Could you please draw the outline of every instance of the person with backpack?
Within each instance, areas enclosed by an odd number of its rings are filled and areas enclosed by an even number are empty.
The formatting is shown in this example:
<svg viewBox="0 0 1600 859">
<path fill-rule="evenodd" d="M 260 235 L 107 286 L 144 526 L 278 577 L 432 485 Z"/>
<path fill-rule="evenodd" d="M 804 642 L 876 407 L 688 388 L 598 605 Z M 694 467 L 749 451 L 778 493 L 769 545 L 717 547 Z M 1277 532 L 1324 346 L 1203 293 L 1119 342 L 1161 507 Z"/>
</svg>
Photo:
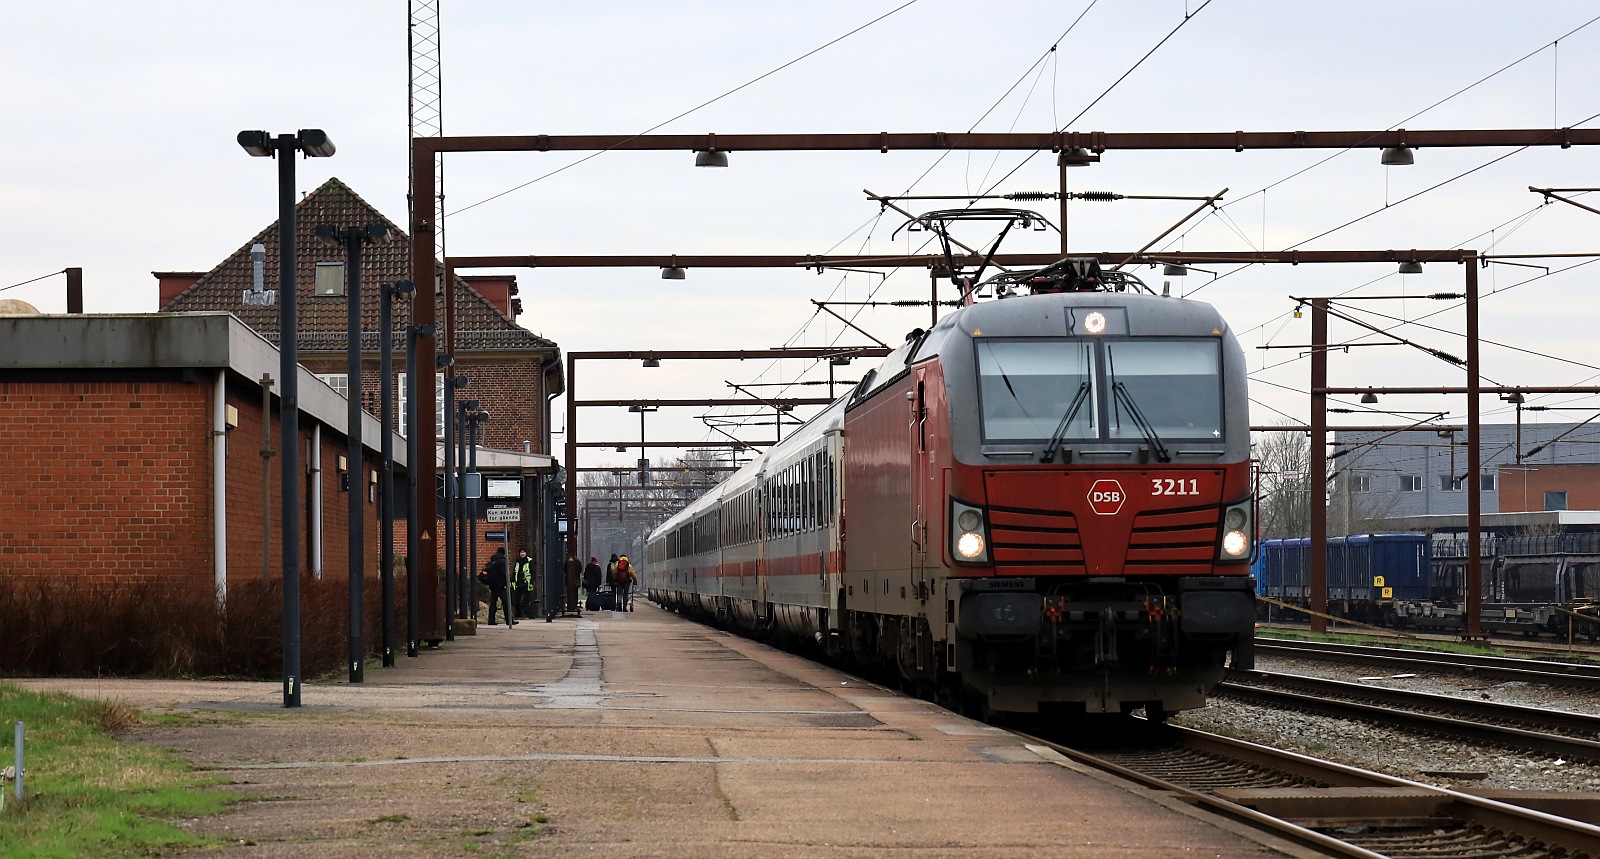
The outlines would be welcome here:
<svg viewBox="0 0 1600 859">
<path fill-rule="evenodd" d="M 633 611 L 630 599 L 631 588 L 636 579 L 636 572 L 632 567 L 626 555 L 621 555 L 616 563 L 613 574 L 615 594 L 615 611 Z"/>
<path fill-rule="evenodd" d="M 504 547 L 500 547 L 483 568 L 484 581 L 490 592 L 488 608 L 488 622 L 491 626 L 495 625 L 495 616 L 497 604 L 504 609 L 507 627 L 516 625 L 507 596 L 507 566 Z"/>
</svg>

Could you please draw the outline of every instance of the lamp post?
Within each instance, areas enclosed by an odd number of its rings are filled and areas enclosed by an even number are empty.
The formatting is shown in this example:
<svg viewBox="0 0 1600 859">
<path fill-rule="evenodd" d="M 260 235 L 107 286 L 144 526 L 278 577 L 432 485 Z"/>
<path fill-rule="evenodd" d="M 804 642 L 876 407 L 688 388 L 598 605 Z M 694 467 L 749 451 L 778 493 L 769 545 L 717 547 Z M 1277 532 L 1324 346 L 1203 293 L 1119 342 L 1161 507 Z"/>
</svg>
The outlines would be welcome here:
<svg viewBox="0 0 1600 859">
<path fill-rule="evenodd" d="M 380 289 L 380 374 L 381 389 L 380 404 L 382 431 L 381 448 L 380 569 L 382 596 L 382 663 L 384 667 L 394 667 L 394 581 L 393 532 L 394 498 L 393 472 L 394 380 L 392 365 L 393 336 L 392 315 L 392 301 L 394 297 L 409 295 L 415 290 L 409 281 L 400 281 Z"/>
<path fill-rule="evenodd" d="M 336 149 L 324 130 L 303 128 L 296 133 L 273 136 L 262 130 L 239 131 L 237 142 L 251 157 L 273 157 L 278 159 L 280 270 L 279 289 L 280 413 L 282 489 L 281 508 L 283 613 L 283 707 L 301 707 L 299 493 L 298 423 L 297 282 L 294 151 L 303 152 L 306 157 L 330 157 Z"/>
<path fill-rule="evenodd" d="M 347 276 L 347 453 L 346 490 L 348 494 L 348 535 L 349 683 L 364 683 L 364 508 L 367 482 L 365 478 L 361 396 L 361 291 L 360 286 L 362 247 L 367 242 L 388 238 L 388 228 L 380 222 L 361 227 L 341 227 L 331 224 L 319 224 L 314 231 L 317 237 L 342 241 L 346 254 Z"/>
</svg>

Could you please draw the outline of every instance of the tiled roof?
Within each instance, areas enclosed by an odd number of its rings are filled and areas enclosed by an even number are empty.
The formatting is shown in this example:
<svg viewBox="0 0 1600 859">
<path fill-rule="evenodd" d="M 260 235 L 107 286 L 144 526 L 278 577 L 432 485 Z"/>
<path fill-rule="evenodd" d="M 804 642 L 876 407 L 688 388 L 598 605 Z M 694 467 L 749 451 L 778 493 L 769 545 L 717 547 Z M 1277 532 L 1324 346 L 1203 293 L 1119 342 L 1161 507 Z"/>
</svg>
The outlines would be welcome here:
<svg viewBox="0 0 1600 859">
<path fill-rule="evenodd" d="M 316 262 L 343 262 L 345 255 L 341 241 L 315 237 L 314 230 L 323 223 L 349 228 L 378 222 L 388 226 L 390 237 L 386 242 L 366 244 L 362 256 L 362 349 L 377 352 L 380 300 L 377 285 L 410 279 L 410 241 L 404 232 L 337 178 L 331 178 L 297 204 L 297 316 L 299 348 L 306 351 L 344 351 L 348 309 L 343 298 L 318 298 L 313 294 Z M 266 247 L 265 287 L 276 289 L 279 269 L 278 224 L 274 221 L 186 290 L 160 307 L 163 312 L 228 310 L 272 342 L 278 340 L 278 306 L 245 305 L 242 294 L 252 286 L 251 245 L 259 243 Z M 517 325 L 459 278 L 455 279 L 456 352 L 555 349 L 556 344 Z M 397 350 L 405 350 L 404 329 L 411 315 L 409 301 L 395 301 L 393 320 Z M 445 319 L 443 294 L 436 297 L 436 317 L 442 327 Z"/>
</svg>

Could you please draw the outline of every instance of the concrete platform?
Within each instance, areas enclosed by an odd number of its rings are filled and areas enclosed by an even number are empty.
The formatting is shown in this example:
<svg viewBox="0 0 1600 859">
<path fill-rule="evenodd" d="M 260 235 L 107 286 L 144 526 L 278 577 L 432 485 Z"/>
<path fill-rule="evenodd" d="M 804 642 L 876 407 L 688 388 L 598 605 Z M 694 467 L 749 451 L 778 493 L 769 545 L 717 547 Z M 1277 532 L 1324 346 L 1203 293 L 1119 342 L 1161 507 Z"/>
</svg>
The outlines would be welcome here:
<svg viewBox="0 0 1600 859">
<path fill-rule="evenodd" d="M 305 686 L 302 709 L 284 711 L 277 683 L 80 680 L 19 681 L 25 687 L 55 689 L 183 714 L 174 724 L 141 728 L 140 739 L 175 749 L 252 797 L 220 817 L 184 822 L 189 829 L 232 839 L 229 848 L 204 851 L 205 857 L 377 857 L 593 855 L 611 857 L 907 857 L 1246 857 L 1284 854 L 1198 818 L 1186 809 L 1089 772 L 1000 731 L 783 652 L 679 618 L 640 600 L 637 610 L 487 628 L 390 669 L 369 668 L 365 684 L 330 683 Z"/>
</svg>

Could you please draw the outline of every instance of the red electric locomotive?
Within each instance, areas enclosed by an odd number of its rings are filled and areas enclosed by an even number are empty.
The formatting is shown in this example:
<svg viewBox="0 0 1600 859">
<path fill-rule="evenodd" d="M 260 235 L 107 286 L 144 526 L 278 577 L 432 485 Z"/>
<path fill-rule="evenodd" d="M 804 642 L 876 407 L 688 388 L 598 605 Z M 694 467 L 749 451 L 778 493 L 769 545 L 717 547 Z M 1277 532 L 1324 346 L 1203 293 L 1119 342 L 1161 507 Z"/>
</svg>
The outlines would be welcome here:
<svg viewBox="0 0 1600 859">
<path fill-rule="evenodd" d="M 1072 259 L 994 284 L 997 300 L 973 302 L 911 336 L 848 394 L 655 531 L 649 542 L 648 592 L 667 607 L 703 614 L 750 632 L 802 636 L 820 643 L 830 654 L 894 671 L 909 689 L 987 712 L 1032 712 L 1055 707 L 1089 713 L 1144 711 L 1153 718 L 1204 705 L 1230 654 L 1236 667 L 1252 663 L 1254 600 L 1249 564 L 1255 542 L 1245 362 L 1234 336 L 1216 311 L 1205 303 L 1148 294 L 1133 277 L 1099 270 L 1092 259 Z"/>
</svg>

